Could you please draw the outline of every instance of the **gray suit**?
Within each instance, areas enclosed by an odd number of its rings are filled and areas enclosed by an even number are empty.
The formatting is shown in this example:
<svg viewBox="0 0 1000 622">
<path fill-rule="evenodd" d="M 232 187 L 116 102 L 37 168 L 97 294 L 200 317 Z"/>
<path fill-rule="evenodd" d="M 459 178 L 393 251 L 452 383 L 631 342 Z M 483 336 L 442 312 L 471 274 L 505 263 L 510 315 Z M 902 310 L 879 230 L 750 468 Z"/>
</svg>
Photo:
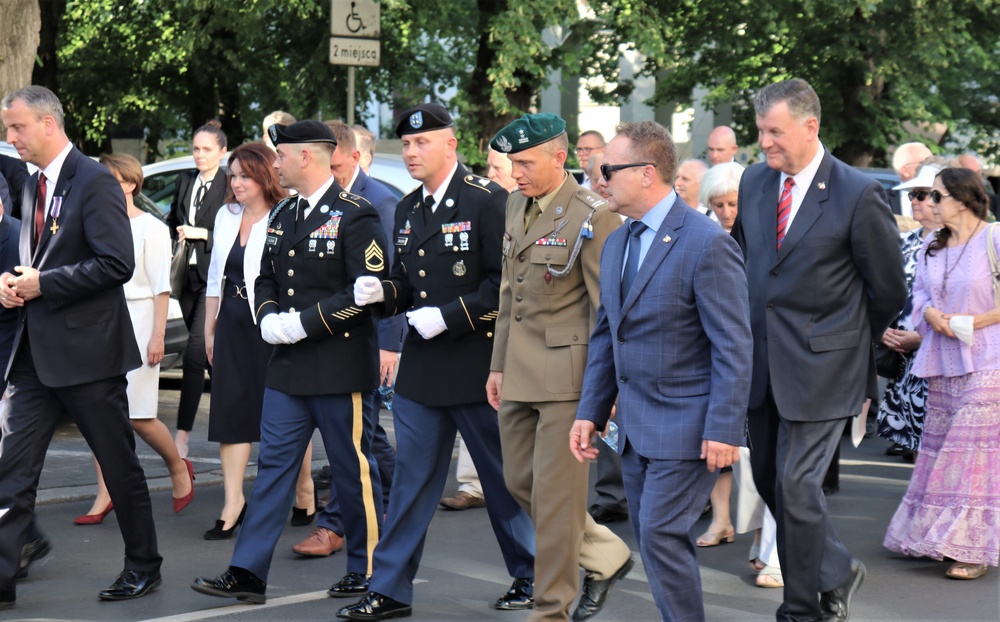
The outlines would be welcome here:
<svg viewBox="0 0 1000 622">
<path fill-rule="evenodd" d="M 820 485 L 844 427 L 844 420 L 859 413 L 865 399 L 878 397 L 872 339 L 881 335 L 903 307 L 907 295 L 897 231 L 881 185 L 826 153 L 779 250 L 777 250 L 776 225 L 781 173 L 761 163 L 751 167 L 743 174 L 739 196 L 739 213 L 732 233 L 743 251 L 747 266 L 754 359 L 748 417 L 748 429 L 755 483 L 778 522 L 778 548 L 785 584 L 785 601 L 778 612 L 778 619 L 820 620 L 818 593 L 828 591 L 843 583 L 850 573 L 851 556 L 830 525 Z"/>
</svg>

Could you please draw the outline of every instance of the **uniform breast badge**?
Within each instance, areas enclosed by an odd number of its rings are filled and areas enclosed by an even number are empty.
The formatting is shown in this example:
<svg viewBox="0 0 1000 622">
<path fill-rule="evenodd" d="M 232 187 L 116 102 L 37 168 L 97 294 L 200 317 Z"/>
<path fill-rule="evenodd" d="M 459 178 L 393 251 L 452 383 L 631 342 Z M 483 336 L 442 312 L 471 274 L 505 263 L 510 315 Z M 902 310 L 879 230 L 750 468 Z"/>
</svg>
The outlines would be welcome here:
<svg viewBox="0 0 1000 622">
<path fill-rule="evenodd" d="M 463 260 L 460 260 L 453 265 L 452 271 L 454 275 L 460 277 L 464 276 L 467 272 L 467 268 Z"/>
</svg>

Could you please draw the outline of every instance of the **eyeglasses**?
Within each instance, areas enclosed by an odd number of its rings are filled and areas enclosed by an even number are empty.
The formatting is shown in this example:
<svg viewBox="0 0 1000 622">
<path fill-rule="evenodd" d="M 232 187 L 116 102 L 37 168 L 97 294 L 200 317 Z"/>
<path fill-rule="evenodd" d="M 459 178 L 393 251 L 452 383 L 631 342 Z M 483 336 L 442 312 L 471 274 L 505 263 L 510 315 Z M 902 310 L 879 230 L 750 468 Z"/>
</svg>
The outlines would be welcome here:
<svg viewBox="0 0 1000 622">
<path fill-rule="evenodd" d="M 647 162 L 642 162 L 636 163 L 613 165 L 602 164 L 600 167 L 600 171 L 603 177 L 606 181 L 610 181 L 612 173 L 621 170 L 632 168 L 647 166 L 656 166 L 655 164 Z"/>
<path fill-rule="evenodd" d="M 923 201 L 927 198 L 931 191 L 923 190 L 912 190 L 908 192 L 908 197 L 911 201 L 915 200 L 919 201 Z"/>
<path fill-rule="evenodd" d="M 576 147 L 575 152 L 579 155 L 588 155 L 596 151 L 603 151 L 603 147 L 598 148 Z"/>
<path fill-rule="evenodd" d="M 942 197 L 949 197 L 953 195 L 942 193 L 935 189 L 929 192 L 929 195 L 932 201 L 937 204 L 941 202 Z"/>
</svg>

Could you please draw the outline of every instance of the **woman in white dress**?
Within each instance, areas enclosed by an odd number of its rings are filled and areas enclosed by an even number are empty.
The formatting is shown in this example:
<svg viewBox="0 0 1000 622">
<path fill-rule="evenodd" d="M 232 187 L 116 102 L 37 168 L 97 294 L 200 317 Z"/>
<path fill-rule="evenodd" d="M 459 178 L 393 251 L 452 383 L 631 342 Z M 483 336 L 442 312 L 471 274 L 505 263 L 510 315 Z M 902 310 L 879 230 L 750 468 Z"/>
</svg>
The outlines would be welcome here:
<svg viewBox="0 0 1000 622">
<path fill-rule="evenodd" d="M 169 430 L 157 417 L 160 362 L 164 354 L 164 342 L 170 287 L 169 279 L 171 243 L 167 227 L 153 216 L 135 207 L 134 198 L 140 191 L 143 179 L 141 164 L 134 157 L 123 154 L 105 154 L 99 159 L 119 180 L 126 199 L 135 252 L 135 268 L 132 278 L 123 286 L 136 340 L 142 357 L 142 366 L 127 374 L 129 411 L 132 426 L 137 435 L 162 457 L 170 473 L 173 487 L 173 506 L 175 513 L 183 510 L 194 497 L 194 474 L 192 462 L 180 457 Z M 98 477 L 98 493 L 89 512 L 73 521 L 80 525 L 100 524 L 113 507 L 101 473 L 100 465 L 95 461 Z"/>
</svg>

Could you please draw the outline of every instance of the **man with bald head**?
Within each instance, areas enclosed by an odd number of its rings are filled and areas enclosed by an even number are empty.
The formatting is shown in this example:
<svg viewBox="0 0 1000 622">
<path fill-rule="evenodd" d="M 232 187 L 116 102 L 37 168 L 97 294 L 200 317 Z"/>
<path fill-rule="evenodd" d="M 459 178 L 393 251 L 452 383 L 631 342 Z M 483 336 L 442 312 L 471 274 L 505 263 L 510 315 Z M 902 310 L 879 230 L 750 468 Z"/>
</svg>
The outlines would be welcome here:
<svg viewBox="0 0 1000 622">
<path fill-rule="evenodd" d="M 695 159 L 687 159 L 678 166 L 674 187 L 675 191 L 687 205 L 706 215 L 710 215 L 710 207 L 700 205 L 699 196 L 701 181 L 709 167 L 703 161 Z"/>
<path fill-rule="evenodd" d="M 892 166 L 899 176 L 901 182 L 907 182 L 915 177 L 922 162 L 933 155 L 927 146 L 919 142 L 911 142 L 898 146 L 892 158 Z M 895 200 L 890 200 L 890 206 L 894 213 L 912 217 L 912 207 L 906 191 L 899 191 Z"/>
<path fill-rule="evenodd" d="M 735 155 L 738 149 L 735 133 L 730 127 L 724 126 L 718 126 L 713 129 L 709 136 L 707 143 L 706 155 L 711 166 L 724 163 L 735 161 Z"/>
</svg>

